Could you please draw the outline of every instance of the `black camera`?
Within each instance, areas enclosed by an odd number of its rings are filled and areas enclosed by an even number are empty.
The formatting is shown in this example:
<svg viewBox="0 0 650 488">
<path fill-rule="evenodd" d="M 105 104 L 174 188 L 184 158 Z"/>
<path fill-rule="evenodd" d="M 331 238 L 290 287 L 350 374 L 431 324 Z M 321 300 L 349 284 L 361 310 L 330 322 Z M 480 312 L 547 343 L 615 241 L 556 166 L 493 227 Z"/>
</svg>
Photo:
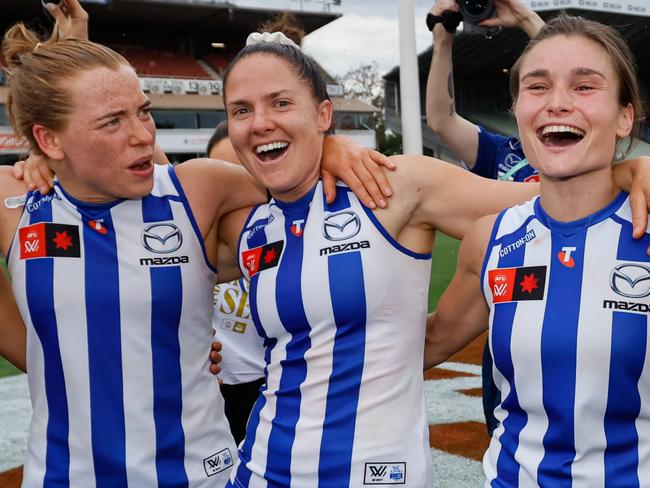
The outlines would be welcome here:
<svg viewBox="0 0 650 488">
<path fill-rule="evenodd" d="M 463 18 L 463 21 L 472 24 L 476 24 L 490 17 L 494 14 L 494 6 L 492 0 L 457 0 L 460 12 Z"/>
</svg>

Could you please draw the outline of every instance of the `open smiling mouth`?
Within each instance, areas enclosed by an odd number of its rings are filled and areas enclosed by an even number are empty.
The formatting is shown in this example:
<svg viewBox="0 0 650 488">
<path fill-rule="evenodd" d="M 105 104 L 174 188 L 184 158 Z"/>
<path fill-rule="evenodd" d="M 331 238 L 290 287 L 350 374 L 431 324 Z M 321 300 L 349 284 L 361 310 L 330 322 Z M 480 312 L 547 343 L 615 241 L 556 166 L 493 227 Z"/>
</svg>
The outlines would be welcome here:
<svg viewBox="0 0 650 488">
<path fill-rule="evenodd" d="M 273 161 L 278 159 L 285 154 L 290 144 L 285 141 L 279 141 L 260 145 L 255 147 L 255 153 L 258 158 L 264 162 L 268 162 Z"/>
<path fill-rule="evenodd" d="M 542 128 L 537 131 L 537 136 L 542 143 L 546 146 L 558 147 L 562 147 L 574 145 L 581 141 L 585 135 L 585 131 L 575 127 L 564 125 L 549 125 Z"/>
<path fill-rule="evenodd" d="M 138 171 L 143 171 L 149 169 L 152 165 L 152 158 L 150 157 L 145 157 L 147 158 L 142 158 L 137 161 L 129 166 L 130 171 L 131 170 Z"/>
</svg>

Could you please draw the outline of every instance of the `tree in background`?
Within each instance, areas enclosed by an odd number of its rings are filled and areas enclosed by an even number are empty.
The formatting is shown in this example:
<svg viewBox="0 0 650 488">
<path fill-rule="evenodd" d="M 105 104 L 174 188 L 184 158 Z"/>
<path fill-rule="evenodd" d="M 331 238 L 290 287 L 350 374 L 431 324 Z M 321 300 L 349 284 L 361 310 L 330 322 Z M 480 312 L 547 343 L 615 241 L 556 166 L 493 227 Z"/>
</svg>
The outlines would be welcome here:
<svg viewBox="0 0 650 488">
<path fill-rule="evenodd" d="M 382 153 L 387 155 L 402 154 L 402 140 L 401 135 L 395 133 L 386 127 L 384 116 L 384 87 L 382 78 L 379 73 L 378 64 L 374 62 L 369 64 L 363 64 L 350 70 L 337 80 L 343 86 L 345 98 L 359 99 L 380 109 L 381 111 L 373 114 L 373 121 L 377 139 L 378 149 Z"/>
</svg>

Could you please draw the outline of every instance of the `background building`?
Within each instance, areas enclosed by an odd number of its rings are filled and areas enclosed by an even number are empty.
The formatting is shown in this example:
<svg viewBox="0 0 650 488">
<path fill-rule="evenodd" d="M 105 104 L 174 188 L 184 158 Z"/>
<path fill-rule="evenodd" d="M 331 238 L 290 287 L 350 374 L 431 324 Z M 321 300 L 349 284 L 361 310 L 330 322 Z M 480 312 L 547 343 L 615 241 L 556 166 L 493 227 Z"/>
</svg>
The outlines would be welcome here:
<svg viewBox="0 0 650 488">
<path fill-rule="evenodd" d="M 226 118 L 223 103 L 221 74 L 228 63 L 244 45 L 247 35 L 283 11 L 266 8 L 237 7 L 234 3 L 220 0 L 94 0 L 82 2 L 90 15 L 90 36 L 92 40 L 108 45 L 126 57 L 137 70 L 143 88 L 151 98 L 158 142 L 173 162 L 182 161 L 203 154 L 214 127 Z M 375 134 L 371 120 L 376 108 L 359 100 L 343 99 L 343 90 L 336 80 L 323 71 L 335 107 L 334 126 L 338 133 L 350 135 L 366 146 L 376 147 Z M 16 21 L 34 19 L 28 23 L 33 27 L 51 27 L 39 1 L 1 0 L 0 31 L 4 31 Z M 0 74 L 0 163 L 12 163 L 25 151 L 24 144 L 16 138 L 9 124 L 5 108 L 7 90 Z M 296 9 L 291 10 L 308 34 L 341 16 L 330 7 L 341 1 L 321 0 L 321 10 L 302 10 L 303 5 L 296 3 Z M 6 65 L 0 54 L 0 66 Z"/>
<path fill-rule="evenodd" d="M 470 34 L 458 31 L 454 40 L 453 49 L 454 80 L 456 111 L 465 118 L 494 132 L 512 136 L 517 136 L 517 129 L 514 119 L 510 114 L 511 102 L 508 85 L 509 71 L 528 41 L 527 37 L 520 29 L 506 29 L 490 37 L 483 34 Z M 564 8 L 568 13 L 590 18 L 615 27 L 624 34 L 637 60 L 642 95 L 647 111 L 650 94 L 650 2 L 646 0 L 619 0 L 615 1 L 587 0 L 526 0 L 527 4 L 546 19 L 559 14 L 558 6 Z M 424 153 L 450 161 L 458 161 L 456 157 L 426 125 L 425 108 L 426 82 L 428 77 L 433 48 L 430 47 L 418 56 Z M 387 127 L 401 134 L 399 65 L 384 76 L 385 94 L 385 112 Z M 647 123 L 643 129 L 642 140 L 635 147 L 633 155 L 650 155 L 650 129 Z"/>
</svg>

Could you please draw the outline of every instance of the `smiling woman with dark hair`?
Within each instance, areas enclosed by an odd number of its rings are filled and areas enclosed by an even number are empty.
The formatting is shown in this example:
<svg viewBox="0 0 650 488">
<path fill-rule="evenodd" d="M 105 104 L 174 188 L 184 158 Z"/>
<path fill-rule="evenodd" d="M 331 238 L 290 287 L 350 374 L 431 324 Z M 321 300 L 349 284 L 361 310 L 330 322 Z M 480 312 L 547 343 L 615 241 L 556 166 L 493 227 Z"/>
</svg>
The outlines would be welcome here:
<svg viewBox="0 0 650 488">
<path fill-rule="evenodd" d="M 200 487 L 225 485 L 237 451 L 225 417 L 219 386 L 206 369 L 212 333 L 213 287 L 216 280 L 217 245 L 209 245 L 222 216 L 232 211 L 266 201 L 266 193 L 242 167 L 221 161 L 200 158 L 177 166 L 154 164 L 155 125 L 150 112 L 150 101 L 141 89 L 136 72 L 121 55 L 104 46 L 81 39 L 41 39 L 19 22 L 4 34 L 3 49 L 8 66 L 8 113 L 17 135 L 26 138 L 37 161 L 57 174 L 53 186 L 44 193 L 26 192 L 23 183 L 12 178 L 10 167 L 0 168 L 0 250 L 7 258 L 13 292 L 0 295 L 4 317 L 0 352 L 23 369 L 26 361 L 33 410 L 23 482 L 25 488 L 48 486 L 173 486 Z M 334 141 L 334 158 L 338 167 L 350 157 L 362 165 L 368 152 L 348 143 L 344 149 Z M 16 323 L 14 295 L 27 329 Z"/>
<path fill-rule="evenodd" d="M 311 488 L 315 486 L 338 488 L 390 483 L 419 488 L 433 483 L 426 414 L 423 403 L 423 358 L 431 252 L 436 230 L 461 238 L 478 217 L 532 197 L 537 185 L 500 182 L 483 179 L 439 160 L 414 156 L 396 156 L 397 170 L 387 175 L 395 193 L 388 208 L 370 210 L 343 185 L 339 185 L 337 199 L 327 203 L 319 176 L 322 138 L 330 126 L 333 108 L 311 59 L 298 49 L 274 35 L 255 36 L 256 43 L 243 48 L 227 70 L 224 89 L 230 139 L 244 167 L 269 189 L 273 200 L 250 211 L 235 212 L 223 220 L 219 233 L 234 253 L 249 283 L 251 313 L 266 348 L 266 381 L 249 420 L 239 462 L 229 485 L 238 488 L 261 486 Z M 605 176 L 613 186 L 611 172 Z M 631 239 L 631 226 L 625 236 Z M 619 167 L 619 176 L 627 172 Z"/>
</svg>

